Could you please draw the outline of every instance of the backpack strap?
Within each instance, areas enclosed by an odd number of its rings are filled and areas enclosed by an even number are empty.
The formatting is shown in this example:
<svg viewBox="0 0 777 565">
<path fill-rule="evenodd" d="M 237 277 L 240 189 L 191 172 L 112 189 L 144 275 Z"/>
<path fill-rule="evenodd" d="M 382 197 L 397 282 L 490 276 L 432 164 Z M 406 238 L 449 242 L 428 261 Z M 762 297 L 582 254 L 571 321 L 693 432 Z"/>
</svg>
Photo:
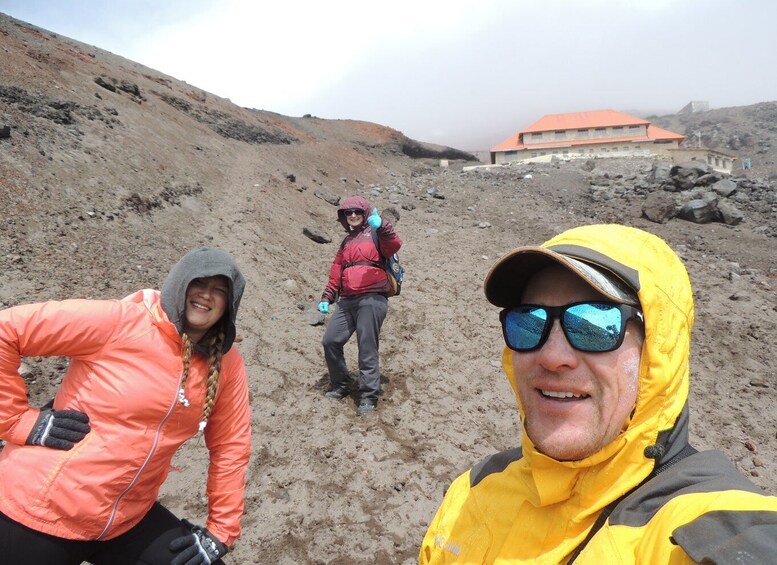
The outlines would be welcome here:
<svg viewBox="0 0 777 565">
<path fill-rule="evenodd" d="M 384 264 L 379 261 L 357 261 L 353 262 L 346 262 L 343 267 L 343 269 L 353 266 L 358 265 L 368 265 L 385 270 Z M 370 227 L 373 242 L 378 252 L 381 259 L 383 258 L 380 248 L 379 238 L 375 230 Z"/>
<path fill-rule="evenodd" d="M 376 230 L 370 227 L 371 231 L 371 234 L 373 242 L 378 252 L 380 257 L 383 258 L 382 252 L 381 251 L 379 237 Z"/>
<path fill-rule="evenodd" d="M 353 266 L 362 265 L 367 265 L 372 266 L 383 269 L 383 265 L 377 262 L 371 261 L 357 261 L 353 262 L 347 262 L 343 265 L 343 269 Z"/>
<path fill-rule="evenodd" d="M 590 541 L 602 527 L 613 511 L 624 499 L 651 480 L 659 474 L 679 461 L 698 452 L 698 451 L 689 444 L 685 444 L 687 445 L 676 455 L 664 463 L 654 468 L 648 476 L 639 484 L 609 504 L 602 510 L 594 524 L 589 531 L 586 537 L 575 549 L 566 565 L 568 565 L 574 562 Z"/>
</svg>

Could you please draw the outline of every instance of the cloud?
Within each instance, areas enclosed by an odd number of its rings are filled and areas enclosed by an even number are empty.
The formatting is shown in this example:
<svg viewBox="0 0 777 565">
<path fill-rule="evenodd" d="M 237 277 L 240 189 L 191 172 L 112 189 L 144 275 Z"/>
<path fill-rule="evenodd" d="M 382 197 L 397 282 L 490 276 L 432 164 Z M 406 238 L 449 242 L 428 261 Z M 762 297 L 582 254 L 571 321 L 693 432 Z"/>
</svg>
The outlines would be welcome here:
<svg viewBox="0 0 777 565">
<path fill-rule="evenodd" d="M 712 108 L 777 100 L 777 74 L 771 72 L 777 41 L 771 28 L 777 17 L 777 4 L 769 0 L 749 0 L 734 4 L 727 0 L 405 0 L 382 3 L 347 0 L 327 3 L 310 0 L 270 3 L 241 0 L 125 0 L 103 1 L 4 0 L 2 9 L 13 16 L 73 38 L 101 47 L 245 106 L 292 115 L 312 114 L 326 118 L 351 118 L 376 122 L 399 130 L 417 139 L 473 150 L 490 147 L 545 114 L 608 108 L 653 114 L 680 110 L 689 100 L 708 100 Z"/>
</svg>

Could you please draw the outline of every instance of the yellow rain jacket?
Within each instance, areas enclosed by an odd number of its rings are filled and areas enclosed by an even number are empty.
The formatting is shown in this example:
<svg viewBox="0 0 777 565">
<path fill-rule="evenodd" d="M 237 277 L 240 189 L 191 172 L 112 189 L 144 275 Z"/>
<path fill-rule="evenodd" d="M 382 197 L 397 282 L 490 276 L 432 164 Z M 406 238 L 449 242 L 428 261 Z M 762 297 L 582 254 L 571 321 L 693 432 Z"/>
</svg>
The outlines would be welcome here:
<svg viewBox="0 0 777 565">
<path fill-rule="evenodd" d="M 600 253 L 616 263 L 620 273 L 631 273 L 630 285 L 636 289 L 644 313 L 646 337 L 641 355 L 639 391 L 633 416 L 624 432 L 597 453 L 578 461 L 559 462 L 538 452 L 523 429 L 522 447 L 493 455 L 458 477 L 451 485 L 424 538 L 419 559 L 420 564 L 472 563 L 592 564 L 635 563 L 648 564 L 711 563 L 777 563 L 777 498 L 765 496 L 718 451 L 697 452 L 688 445 L 689 345 L 694 312 L 690 280 L 679 258 L 661 239 L 638 229 L 612 225 L 582 227 L 569 230 L 541 246 L 583 259 Z M 511 351 L 505 348 L 502 365 L 517 396 Z"/>
</svg>

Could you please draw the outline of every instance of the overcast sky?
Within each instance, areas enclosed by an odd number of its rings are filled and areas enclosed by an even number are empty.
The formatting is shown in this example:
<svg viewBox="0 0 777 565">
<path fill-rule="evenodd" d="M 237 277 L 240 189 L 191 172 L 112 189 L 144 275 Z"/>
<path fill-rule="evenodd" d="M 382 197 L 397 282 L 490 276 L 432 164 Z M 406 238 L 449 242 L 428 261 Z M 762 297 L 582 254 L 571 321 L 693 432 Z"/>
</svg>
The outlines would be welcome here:
<svg viewBox="0 0 777 565">
<path fill-rule="evenodd" d="M 777 0 L 393 0 L 384 3 L 367 0 L 293 0 L 279 1 L 209 0 L 0 0 L 0 12 L 43 28 L 118 54 L 244 106 L 288 115 L 367 120 L 398 129 L 412 138 L 471 151 L 486 150 L 546 114 L 612 109 L 643 116 L 676 112 L 692 100 L 705 100 L 713 109 L 777 100 L 777 30 Z"/>
</svg>

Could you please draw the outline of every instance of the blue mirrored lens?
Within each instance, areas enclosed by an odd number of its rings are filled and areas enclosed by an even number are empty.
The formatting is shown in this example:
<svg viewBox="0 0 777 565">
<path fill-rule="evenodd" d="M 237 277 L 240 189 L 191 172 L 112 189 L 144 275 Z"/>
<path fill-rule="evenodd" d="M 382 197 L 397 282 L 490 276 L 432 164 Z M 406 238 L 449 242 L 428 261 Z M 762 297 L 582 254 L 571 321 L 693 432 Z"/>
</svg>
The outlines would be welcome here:
<svg viewBox="0 0 777 565">
<path fill-rule="evenodd" d="M 542 308 L 532 307 L 518 307 L 507 312 L 504 323 L 504 329 L 508 344 L 512 348 L 516 350 L 531 350 L 539 345 L 544 333 L 545 327 L 548 321 L 548 314 L 546 310 Z"/>
<path fill-rule="evenodd" d="M 632 316 L 641 321 L 639 311 L 630 306 L 607 303 L 588 302 L 559 306 L 524 305 L 505 310 L 500 315 L 507 344 L 511 349 L 518 351 L 530 351 L 542 347 L 549 334 L 552 321 L 559 317 L 563 331 L 570 345 L 578 350 L 589 352 L 605 352 L 615 350 L 621 343 L 626 325 L 624 317 Z"/>
<path fill-rule="evenodd" d="M 567 339 L 573 347 L 580 350 L 594 352 L 608 351 L 613 349 L 618 343 L 622 326 L 621 313 L 617 306 L 605 304 L 591 303 L 573 305 L 564 312 L 562 322 Z"/>
</svg>

